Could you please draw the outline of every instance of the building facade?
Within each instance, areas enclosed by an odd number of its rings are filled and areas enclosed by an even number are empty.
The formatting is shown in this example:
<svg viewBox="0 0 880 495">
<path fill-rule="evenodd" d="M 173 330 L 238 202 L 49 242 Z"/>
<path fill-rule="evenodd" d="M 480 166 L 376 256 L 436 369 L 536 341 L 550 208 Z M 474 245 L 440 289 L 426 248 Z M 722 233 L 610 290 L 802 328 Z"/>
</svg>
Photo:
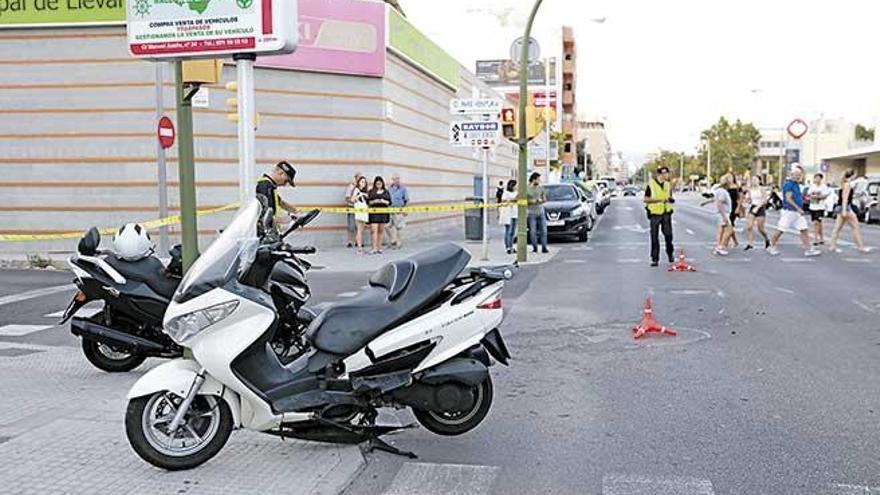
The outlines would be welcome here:
<svg viewBox="0 0 880 495">
<path fill-rule="evenodd" d="M 578 122 L 578 127 L 577 140 L 585 142 L 586 159 L 588 166 L 587 172 L 590 177 L 595 178 L 603 176 L 617 176 L 613 166 L 613 159 L 612 148 L 606 132 L 605 123 L 597 119 L 583 120 Z"/>
<path fill-rule="evenodd" d="M 576 149 L 575 140 L 577 121 L 577 46 L 573 28 L 565 25 L 562 29 L 562 110 L 561 114 L 562 120 L 562 129 L 564 136 L 564 142 L 561 157 L 563 164 L 573 166 L 576 162 Z"/>
<path fill-rule="evenodd" d="M 456 97 L 499 96 L 384 3 L 364 0 L 337 0 L 314 11 L 320 26 L 348 26 L 349 37 L 305 36 L 296 55 L 258 61 L 256 76 L 259 128 L 257 132 L 257 176 L 281 160 L 288 160 L 298 168 L 298 188 L 281 190 L 282 197 L 301 208 L 343 205 L 345 189 L 356 170 L 371 178 L 398 173 L 408 186 L 414 205 L 459 202 L 473 194 L 482 166 L 471 150 L 449 146 L 449 100 Z M 156 109 L 175 120 L 173 72 L 167 63 L 158 87 L 163 99 L 157 106 L 156 64 L 132 58 L 127 52 L 125 28 L 119 21 L 100 26 L 63 24 L 41 27 L 2 26 L 0 22 L 0 150 L 0 234 L 51 234 L 151 220 L 159 217 L 156 130 Z M 194 109 L 197 205 L 202 209 L 234 203 L 238 198 L 238 151 L 236 126 L 226 120 L 226 99 L 234 95 L 221 84 L 208 87 L 200 106 Z M 301 242 L 322 245 L 345 244 L 346 216 L 323 213 L 311 228 L 303 232 Z M 411 234 L 415 237 L 431 235 L 461 225 L 461 213 L 442 212 L 410 216 Z M 61 240 L 20 243 L 0 242 L 0 252 L 35 252 L 72 251 L 76 242 Z M 517 147 L 506 143 L 498 149 L 490 167 L 491 180 L 508 179 L 515 171 Z M 199 217 L 200 241 L 204 247 L 226 224 L 232 213 Z M 171 215 L 178 212 L 177 146 L 168 150 L 168 195 Z M 333 42 L 332 56 L 318 57 L 322 66 L 310 65 L 311 56 Z M 234 65 L 224 66 L 223 82 L 236 80 Z M 308 12 L 319 0 L 300 0 L 300 14 Z M 172 227 L 172 242 L 178 227 Z"/>
</svg>

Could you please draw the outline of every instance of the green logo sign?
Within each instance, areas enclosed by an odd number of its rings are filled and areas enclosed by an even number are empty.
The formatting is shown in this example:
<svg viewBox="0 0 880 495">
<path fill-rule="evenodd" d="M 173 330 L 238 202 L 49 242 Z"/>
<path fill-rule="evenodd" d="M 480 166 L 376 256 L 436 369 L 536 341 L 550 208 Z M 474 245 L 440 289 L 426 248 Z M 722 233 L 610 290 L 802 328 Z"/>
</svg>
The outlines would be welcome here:
<svg viewBox="0 0 880 495">
<path fill-rule="evenodd" d="M 253 4 L 253 0 L 237 0 L 237 2 L 238 6 L 242 9 L 249 9 Z"/>
</svg>

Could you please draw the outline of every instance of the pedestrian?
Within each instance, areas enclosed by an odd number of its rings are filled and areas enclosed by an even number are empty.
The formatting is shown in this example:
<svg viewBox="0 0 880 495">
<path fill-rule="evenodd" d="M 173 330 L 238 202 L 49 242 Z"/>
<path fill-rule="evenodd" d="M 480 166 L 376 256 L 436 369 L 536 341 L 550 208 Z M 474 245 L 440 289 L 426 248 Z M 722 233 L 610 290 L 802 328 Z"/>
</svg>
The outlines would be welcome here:
<svg viewBox="0 0 880 495">
<path fill-rule="evenodd" d="M 730 177 L 730 182 L 727 188 L 731 200 L 730 221 L 731 228 L 728 243 L 733 242 L 734 247 L 738 247 L 739 243 L 736 234 L 736 220 L 741 216 L 743 196 L 741 193 L 740 183 L 737 177 L 731 174 Z M 727 243 L 722 246 L 726 249 L 728 247 Z"/>
<path fill-rule="evenodd" d="M 371 254 L 382 254 L 382 242 L 384 237 L 386 225 L 390 222 L 390 214 L 386 213 L 371 213 L 369 215 L 369 222 L 372 232 L 372 249 Z M 391 197 L 384 180 L 381 176 L 377 176 L 374 180 L 372 189 L 369 191 L 367 200 L 369 208 L 388 208 L 391 204 Z"/>
<path fill-rule="evenodd" d="M 768 253 L 772 256 L 778 256 L 780 252 L 777 247 L 779 240 L 785 231 L 793 228 L 798 231 L 804 251 L 806 257 L 818 256 L 822 252 L 810 246 L 809 235 L 809 226 L 804 216 L 803 203 L 803 196 L 800 185 L 804 177 L 804 169 L 798 164 L 793 164 L 791 175 L 785 182 L 782 189 L 782 209 L 776 233 L 773 235 Z"/>
<path fill-rule="evenodd" d="M 824 202 L 831 193 L 831 189 L 824 183 L 824 176 L 821 172 L 813 175 L 812 183 L 808 189 L 809 197 L 809 209 L 810 215 L 814 228 L 815 240 L 812 246 L 817 246 L 824 245 L 823 219 L 825 215 L 825 206 Z"/>
<path fill-rule="evenodd" d="M 530 239 L 534 253 L 538 253 L 538 245 L 537 240 L 539 236 L 542 247 L 542 253 L 549 253 L 547 245 L 547 237 L 548 233 L 544 205 L 546 201 L 545 191 L 541 184 L 541 174 L 536 172 L 531 174 L 527 190 L 528 214 L 528 224 L 530 231 Z"/>
<path fill-rule="evenodd" d="M 355 213 L 347 213 L 347 230 L 348 238 L 347 247 L 351 249 L 356 242 L 357 224 Z M 345 200 L 346 204 L 349 208 L 353 208 L 354 204 L 352 201 L 355 196 L 354 193 L 357 188 L 358 183 L 361 176 L 361 172 L 356 172 L 353 177 L 353 179 L 346 188 L 345 195 Z"/>
<path fill-rule="evenodd" d="M 496 198 L 496 203 L 501 203 L 503 200 L 503 196 L 505 192 L 504 182 L 503 181 L 499 181 L 495 194 Z"/>
<path fill-rule="evenodd" d="M 754 248 L 754 228 L 756 225 L 765 242 L 765 249 L 770 248 L 770 240 L 765 228 L 766 222 L 766 212 L 769 199 L 765 189 L 762 185 L 762 180 L 758 175 L 751 178 L 751 186 L 747 191 L 749 204 L 748 208 L 746 232 L 747 243 L 745 250 L 747 251 Z"/>
<path fill-rule="evenodd" d="M 364 252 L 364 245 L 363 240 L 364 232 L 369 221 L 368 208 L 367 200 L 369 191 L 367 179 L 363 176 L 359 176 L 351 195 L 348 200 L 356 211 L 352 216 L 355 223 L 356 230 L 355 235 L 355 244 L 357 248 L 357 254 L 361 256 Z"/>
<path fill-rule="evenodd" d="M 389 228 L 388 229 L 392 249 L 400 249 L 402 244 L 402 233 L 406 226 L 406 221 L 407 213 L 403 212 L 391 213 Z M 392 182 L 389 188 L 391 200 L 391 206 L 395 208 L 405 208 L 409 203 L 410 199 L 406 186 L 401 184 L 401 180 L 399 174 L 392 174 Z"/>
<path fill-rule="evenodd" d="M 658 266 L 660 251 L 659 237 L 661 229 L 665 242 L 665 250 L 670 263 L 674 262 L 674 252 L 672 219 L 674 198 L 671 193 L 671 186 L 668 167 L 660 166 L 657 170 L 655 177 L 650 180 L 645 190 L 644 199 L 650 223 L 651 263 L 652 268 Z"/>
<path fill-rule="evenodd" d="M 725 249 L 733 232 L 733 218 L 732 211 L 734 207 L 733 199 L 730 193 L 732 184 L 734 180 L 731 174 L 727 173 L 722 176 L 719 187 L 714 190 L 714 204 L 716 209 L 718 221 L 718 231 L 716 237 L 716 246 L 713 251 L 714 254 L 721 256 L 726 256 L 730 253 Z"/>
<path fill-rule="evenodd" d="M 256 186 L 256 194 L 266 197 L 268 207 L 275 212 L 276 222 L 280 224 L 287 223 L 281 214 L 281 210 L 285 210 L 289 213 L 297 213 L 296 207 L 290 203 L 285 202 L 280 196 L 277 189 L 288 184 L 291 188 L 295 187 L 295 181 L 296 171 L 292 165 L 286 161 L 281 161 L 269 172 L 263 174 L 258 180 Z"/>
<path fill-rule="evenodd" d="M 500 223 L 505 229 L 504 242 L 507 254 L 512 254 L 516 252 L 513 241 L 516 234 L 517 221 L 516 214 L 516 210 L 517 192 L 516 188 L 517 184 L 517 180 L 509 180 L 507 186 L 504 190 L 499 202 L 510 203 L 499 208 Z"/>
<path fill-rule="evenodd" d="M 853 196 L 855 192 L 854 182 L 851 180 L 854 175 L 854 171 L 850 170 L 841 177 L 837 208 L 839 212 L 837 216 L 830 243 L 829 250 L 840 254 L 842 251 L 837 245 L 838 239 L 844 225 L 850 225 L 857 248 L 861 253 L 867 253 L 872 250 L 864 246 L 860 231 L 860 226 L 853 202 Z"/>
</svg>

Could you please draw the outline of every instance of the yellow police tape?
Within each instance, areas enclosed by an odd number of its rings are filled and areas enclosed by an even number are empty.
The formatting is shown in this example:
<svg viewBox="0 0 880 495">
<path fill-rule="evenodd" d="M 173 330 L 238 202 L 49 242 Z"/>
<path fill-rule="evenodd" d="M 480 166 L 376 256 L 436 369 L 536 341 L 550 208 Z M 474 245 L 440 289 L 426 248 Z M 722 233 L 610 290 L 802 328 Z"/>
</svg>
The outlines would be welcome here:
<svg viewBox="0 0 880 495">
<path fill-rule="evenodd" d="M 510 206 L 527 205 L 527 200 L 519 200 L 514 202 L 494 203 L 485 204 L 472 202 L 464 203 L 455 203 L 421 206 L 370 208 L 304 206 L 297 206 L 300 211 L 318 210 L 324 213 L 340 214 L 371 213 L 376 214 L 452 212 L 483 208 L 490 209 Z M 65 232 L 67 233 L 44 234 L 0 234 L 0 242 L 31 241 L 77 239 L 82 236 L 84 232 Z M 145 229 L 153 229 L 164 226 L 177 225 L 181 223 L 181 215 L 176 215 L 140 223 Z M 233 203 L 216 208 L 197 210 L 197 216 L 205 216 L 233 210 L 239 208 L 239 203 Z M 98 229 L 102 235 L 111 235 L 117 231 L 117 227 Z"/>
</svg>

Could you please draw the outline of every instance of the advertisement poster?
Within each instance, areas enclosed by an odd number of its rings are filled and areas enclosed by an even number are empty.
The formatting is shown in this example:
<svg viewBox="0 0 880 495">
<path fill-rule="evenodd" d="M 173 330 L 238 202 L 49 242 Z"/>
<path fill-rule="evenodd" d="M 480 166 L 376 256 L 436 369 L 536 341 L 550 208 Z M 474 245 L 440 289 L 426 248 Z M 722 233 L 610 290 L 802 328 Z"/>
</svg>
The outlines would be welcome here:
<svg viewBox="0 0 880 495">
<path fill-rule="evenodd" d="M 516 64 L 509 60 L 505 59 L 503 60 L 485 60 L 476 62 L 476 76 L 485 83 L 490 86 L 515 86 L 519 84 L 520 71 Z M 541 60 L 533 64 L 528 67 L 528 85 L 546 85 L 547 81 L 545 61 Z M 556 84 L 556 63 L 555 58 L 550 58 L 550 85 Z"/>
</svg>

